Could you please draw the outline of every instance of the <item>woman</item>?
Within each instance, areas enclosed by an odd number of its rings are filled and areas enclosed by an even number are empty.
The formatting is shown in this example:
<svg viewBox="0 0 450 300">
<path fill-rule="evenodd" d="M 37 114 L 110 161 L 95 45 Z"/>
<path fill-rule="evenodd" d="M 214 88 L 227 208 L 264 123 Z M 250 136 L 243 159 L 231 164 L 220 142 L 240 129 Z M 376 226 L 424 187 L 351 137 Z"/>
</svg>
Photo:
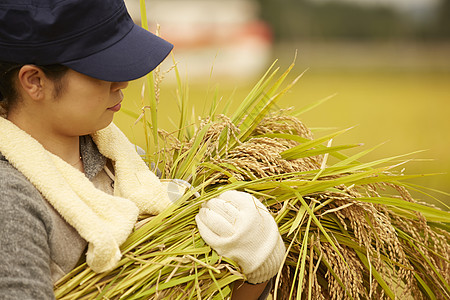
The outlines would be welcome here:
<svg viewBox="0 0 450 300">
<path fill-rule="evenodd" d="M 131 232 L 139 213 L 157 214 L 171 204 L 172 194 L 147 167 L 134 150 L 133 146 L 112 122 L 114 113 L 120 110 L 124 89 L 129 81 L 143 76 L 160 64 L 172 49 L 172 45 L 135 25 L 128 14 L 122 0 L 9 0 L 0 2 L 0 86 L 2 114 L 0 122 L 0 249 L 3 258 L 0 267 L 0 299 L 53 299 L 53 283 L 84 260 L 96 272 L 105 272 L 115 267 L 121 256 L 119 247 Z M 285 249 L 275 222 L 263 205 L 249 194 L 230 190 L 206 203 L 196 217 L 198 228 L 205 241 L 221 255 L 229 257 L 238 263 L 249 280 L 233 290 L 233 299 L 257 299 L 264 296 L 269 288 L 267 283 L 276 273 L 284 257 Z"/>
</svg>

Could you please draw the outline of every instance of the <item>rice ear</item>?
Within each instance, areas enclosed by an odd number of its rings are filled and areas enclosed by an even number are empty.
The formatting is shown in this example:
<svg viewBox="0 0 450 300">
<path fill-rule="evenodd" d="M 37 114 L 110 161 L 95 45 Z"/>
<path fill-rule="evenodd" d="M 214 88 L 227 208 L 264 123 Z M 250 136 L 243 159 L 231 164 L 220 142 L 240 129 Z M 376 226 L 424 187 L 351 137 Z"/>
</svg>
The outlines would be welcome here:
<svg viewBox="0 0 450 300">
<path fill-rule="evenodd" d="M 376 298 L 446 299 L 449 295 L 450 253 L 450 213 L 414 200 L 406 188 L 421 189 L 405 181 L 420 175 L 408 174 L 395 170 L 405 162 L 398 163 L 406 154 L 365 162 L 359 161 L 370 149 L 348 156 L 342 152 L 355 145 L 322 145 L 334 135 L 315 139 L 308 128 L 286 110 L 274 111 L 269 109 L 252 118 L 256 123 L 243 126 L 240 119 L 221 114 L 203 119 L 191 134 L 178 134 L 185 129 L 185 117 L 181 117 L 179 130 L 171 135 L 158 127 L 159 136 L 163 136 L 154 152 L 165 169 L 162 176 L 183 178 L 191 181 L 196 189 L 180 199 L 177 204 L 156 216 L 142 216 L 135 230 L 121 247 L 124 256 L 115 269 L 107 273 L 95 274 L 84 264 L 62 278 L 55 286 L 56 299 L 120 299 L 173 299 L 229 297 L 234 282 L 245 278 L 236 264 L 225 257 L 219 257 L 200 237 L 194 219 L 201 203 L 227 190 L 235 189 L 250 192 L 262 200 L 272 212 L 288 250 L 285 263 L 277 276 L 274 294 L 281 299 L 295 299 L 306 296 L 311 299 Z M 244 107 L 257 105 L 261 101 L 253 96 L 263 86 L 276 95 L 276 89 L 263 80 L 252 91 Z M 328 153 L 334 161 L 323 159 Z M 200 192 L 200 198 L 193 197 L 194 192 Z"/>
</svg>

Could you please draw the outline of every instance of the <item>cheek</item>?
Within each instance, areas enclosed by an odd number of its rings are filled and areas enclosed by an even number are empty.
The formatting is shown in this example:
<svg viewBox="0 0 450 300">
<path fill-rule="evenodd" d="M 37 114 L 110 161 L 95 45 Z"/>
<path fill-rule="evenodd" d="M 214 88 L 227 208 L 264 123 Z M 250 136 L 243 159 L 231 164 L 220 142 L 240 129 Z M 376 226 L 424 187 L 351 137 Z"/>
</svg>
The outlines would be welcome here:
<svg viewBox="0 0 450 300">
<path fill-rule="evenodd" d="M 65 101 L 68 105 L 67 109 L 80 118 L 87 116 L 95 117 L 95 115 L 101 115 L 106 109 L 106 104 L 108 97 L 108 95 L 104 89 L 94 86 L 88 88 L 72 89 L 69 94 Z"/>
<path fill-rule="evenodd" d="M 62 97 L 57 100 L 57 107 L 58 123 L 61 129 L 65 132 L 72 135 L 83 135 L 88 134 L 103 128 L 110 124 L 113 118 L 113 112 L 107 110 L 109 104 L 110 94 L 110 87 L 105 83 L 95 80 L 88 80 L 84 77 L 74 77 L 70 82 Z"/>
<path fill-rule="evenodd" d="M 93 99 L 89 101 L 76 101 L 69 105 L 58 111 L 58 126 L 65 132 L 70 135 L 86 135 L 101 129 L 109 125 L 113 119 L 113 113 L 105 109 L 105 106 Z"/>
</svg>

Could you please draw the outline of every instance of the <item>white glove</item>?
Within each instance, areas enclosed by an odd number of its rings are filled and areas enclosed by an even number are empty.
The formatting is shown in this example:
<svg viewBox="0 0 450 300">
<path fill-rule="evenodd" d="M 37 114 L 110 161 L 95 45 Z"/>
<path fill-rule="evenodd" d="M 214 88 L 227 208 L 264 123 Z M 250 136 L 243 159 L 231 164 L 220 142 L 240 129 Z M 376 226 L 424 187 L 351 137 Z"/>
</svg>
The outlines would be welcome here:
<svg viewBox="0 0 450 300">
<path fill-rule="evenodd" d="M 258 199 L 247 193 L 235 191 L 226 191 L 218 197 L 210 200 L 203 205 L 196 217 L 197 224 L 200 234 L 206 243 L 212 247 L 218 254 L 231 259 L 238 263 L 250 283 L 254 284 L 266 281 L 273 277 L 278 271 L 283 261 L 286 249 L 278 230 L 277 224 L 267 209 Z"/>
</svg>

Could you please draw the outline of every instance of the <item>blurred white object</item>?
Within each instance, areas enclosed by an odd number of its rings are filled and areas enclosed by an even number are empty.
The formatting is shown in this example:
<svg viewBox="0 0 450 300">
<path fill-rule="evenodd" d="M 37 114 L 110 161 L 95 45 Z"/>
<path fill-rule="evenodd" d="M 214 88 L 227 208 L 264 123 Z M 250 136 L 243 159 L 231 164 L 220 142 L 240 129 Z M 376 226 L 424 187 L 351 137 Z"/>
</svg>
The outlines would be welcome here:
<svg viewBox="0 0 450 300">
<path fill-rule="evenodd" d="M 179 68 L 185 68 L 189 78 L 200 78 L 209 77 L 212 67 L 214 76 L 223 76 L 238 79 L 243 79 L 258 76 L 266 69 L 271 57 L 272 42 L 272 32 L 268 25 L 259 18 L 259 3 L 252 0 L 158 0 L 156 1 L 147 1 L 147 14 L 151 31 L 155 32 L 156 24 L 161 25 L 161 36 L 175 45 L 174 51 L 176 59 L 179 63 Z M 140 23 L 140 11 L 139 0 L 126 0 L 127 7 L 136 23 Z M 169 67 L 172 63 L 169 58 L 163 65 Z"/>
<path fill-rule="evenodd" d="M 184 180 L 180 179 L 161 179 L 161 182 L 164 187 L 167 191 L 169 198 L 172 203 L 176 202 L 179 199 L 189 190 L 194 190 L 194 189 L 191 184 Z M 195 197 L 200 197 L 200 193 L 196 192 L 194 194 Z"/>
</svg>

